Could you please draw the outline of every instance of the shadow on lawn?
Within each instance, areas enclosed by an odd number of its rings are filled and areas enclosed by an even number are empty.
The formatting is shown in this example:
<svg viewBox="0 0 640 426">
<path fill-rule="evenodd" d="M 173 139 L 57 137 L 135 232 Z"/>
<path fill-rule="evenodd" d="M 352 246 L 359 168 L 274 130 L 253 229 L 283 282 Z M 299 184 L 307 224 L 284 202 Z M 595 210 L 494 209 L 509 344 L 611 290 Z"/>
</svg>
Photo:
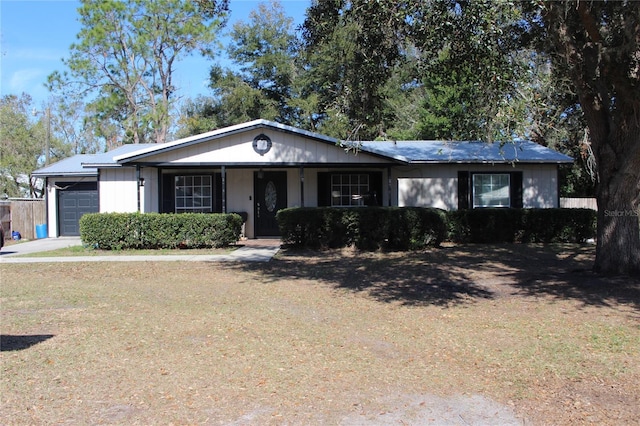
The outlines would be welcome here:
<svg viewBox="0 0 640 426">
<path fill-rule="evenodd" d="M 24 350 L 30 348 L 30 347 L 54 337 L 54 335 L 6 335 L 2 334 L 0 337 L 0 352 L 17 351 Z"/>
<path fill-rule="evenodd" d="M 542 245 L 506 244 L 502 245 L 466 245 L 433 249 L 423 252 L 389 253 L 384 254 L 329 251 L 297 251 L 284 248 L 280 256 L 267 264 L 248 264 L 236 265 L 244 269 L 258 270 L 264 274 L 266 280 L 289 279 L 308 279 L 334 287 L 363 292 L 382 302 L 397 302 L 408 305 L 428 305 L 447 306 L 474 302 L 478 300 L 517 296 L 534 297 L 547 297 L 576 300 L 590 306 L 612 307 L 622 303 L 640 311 L 640 280 L 627 277 L 602 277 L 591 272 L 595 247 L 586 245 Z"/>
</svg>

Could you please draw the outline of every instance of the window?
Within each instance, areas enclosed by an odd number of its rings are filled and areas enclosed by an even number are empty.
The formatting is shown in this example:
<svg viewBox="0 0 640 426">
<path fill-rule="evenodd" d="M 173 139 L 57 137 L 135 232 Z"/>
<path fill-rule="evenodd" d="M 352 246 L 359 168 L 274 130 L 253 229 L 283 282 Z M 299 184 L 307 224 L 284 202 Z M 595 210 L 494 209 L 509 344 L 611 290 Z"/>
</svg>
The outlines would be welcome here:
<svg viewBox="0 0 640 426">
<path fill-rule="evenodd" d="M 175 176 L 175 213 L 196 212 L 212 212 L 212 179 L 211 175 L 195 175 L 193 176 Z"/>
<path fill-rule="evenodd" d="M 367 198 L 369 195 L 369 174 L 331 174 L 331 206 L 338 206 L 342 207 L 353 206 L 363 206 L 367 204 Z"/>
<path fill-rule="evenodd" d="M 473 201 L 473 207 L 511 207 L 510 192 L 510 174 L 482 174 L 478 173 L 472 175 Z"/>
</svg>

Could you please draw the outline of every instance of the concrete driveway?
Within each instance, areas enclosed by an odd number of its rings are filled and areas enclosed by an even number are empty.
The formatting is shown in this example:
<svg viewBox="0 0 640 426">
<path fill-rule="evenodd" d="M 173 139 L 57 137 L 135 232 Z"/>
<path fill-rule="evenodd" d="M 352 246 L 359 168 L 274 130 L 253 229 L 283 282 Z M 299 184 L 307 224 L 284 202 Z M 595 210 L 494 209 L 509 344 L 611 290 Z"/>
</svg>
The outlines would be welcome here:
<svg viewBox="0 0 640 426">
<path fill-rule="evenodd" d="M 46 238 L 27 241 L 20 241 L 6 245 L 0 250 L 0 256 L 3 257 L 15 256 L 53 250 L 82 245 L 80 237 L 61 237 L 57 238 Z"/>
<path fill-rule="evenodd" d="M 57 238 L 48 238 L 10 244 L 0 249 L 0 263 L 5 263 L 74 262 L 99 262 L 103 261 L 122 262 L 149 261 L 201 261 L 208 262 L 231 261 L 254 262 L 269 262 L 280 249 L 280 240 L 276 239 L 260 240 L 249 240 L 238 242 L 241 247 L 228 254 L 200 255 L 190 255 L 186 252 L 178 255 L 134 255 L 82 256 L 52 257 L 20 257 L 23 255 L 54 250 L 64 248 L 82 245 L 80 237 L 61 237 Z"/>
</svg>

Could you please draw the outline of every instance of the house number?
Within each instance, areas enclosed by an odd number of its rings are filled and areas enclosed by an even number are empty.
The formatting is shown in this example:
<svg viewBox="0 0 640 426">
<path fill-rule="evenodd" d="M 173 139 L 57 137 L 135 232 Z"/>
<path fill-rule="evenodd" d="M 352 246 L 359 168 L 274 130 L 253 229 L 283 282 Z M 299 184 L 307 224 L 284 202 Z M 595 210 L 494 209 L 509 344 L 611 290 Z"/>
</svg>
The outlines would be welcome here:
<svg viewBox="0 0 640 426">
<path fill-rule="evenodd" d="M 266 186 L 265 191 L 265 202 L 267 211 L 272 212 L 275 210 L 277 201 L 277 193 L 276 188 L 273 182 L 269 181 Z"/>
</svg>

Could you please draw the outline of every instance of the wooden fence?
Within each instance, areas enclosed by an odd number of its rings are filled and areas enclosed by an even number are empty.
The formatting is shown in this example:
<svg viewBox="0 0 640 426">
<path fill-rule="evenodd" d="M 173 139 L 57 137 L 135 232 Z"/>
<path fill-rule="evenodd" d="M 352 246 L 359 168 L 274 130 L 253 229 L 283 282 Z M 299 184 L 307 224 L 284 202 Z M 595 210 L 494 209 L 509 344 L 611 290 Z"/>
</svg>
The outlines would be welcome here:
<svg viewBox="0 0 640 426">
<path fill-rule="evenodd" d="M 36 225 L 46 224 L 46 207 L 45 200 L 41 199 L 13 199 L 5 201 L 0 201 L 0 217 L 5 233 L 5 238 L 10 239 L 13 231 L 18 231 L 22 238 L 31 240 L 36 238 Z"/>
<path fill-rule="evenodd" d="M 560 197 L 560 208 L 586 208 L 598 211 L 597 210 L 597 204 L 595 198 L 566 198 Z"/>
</svg>

